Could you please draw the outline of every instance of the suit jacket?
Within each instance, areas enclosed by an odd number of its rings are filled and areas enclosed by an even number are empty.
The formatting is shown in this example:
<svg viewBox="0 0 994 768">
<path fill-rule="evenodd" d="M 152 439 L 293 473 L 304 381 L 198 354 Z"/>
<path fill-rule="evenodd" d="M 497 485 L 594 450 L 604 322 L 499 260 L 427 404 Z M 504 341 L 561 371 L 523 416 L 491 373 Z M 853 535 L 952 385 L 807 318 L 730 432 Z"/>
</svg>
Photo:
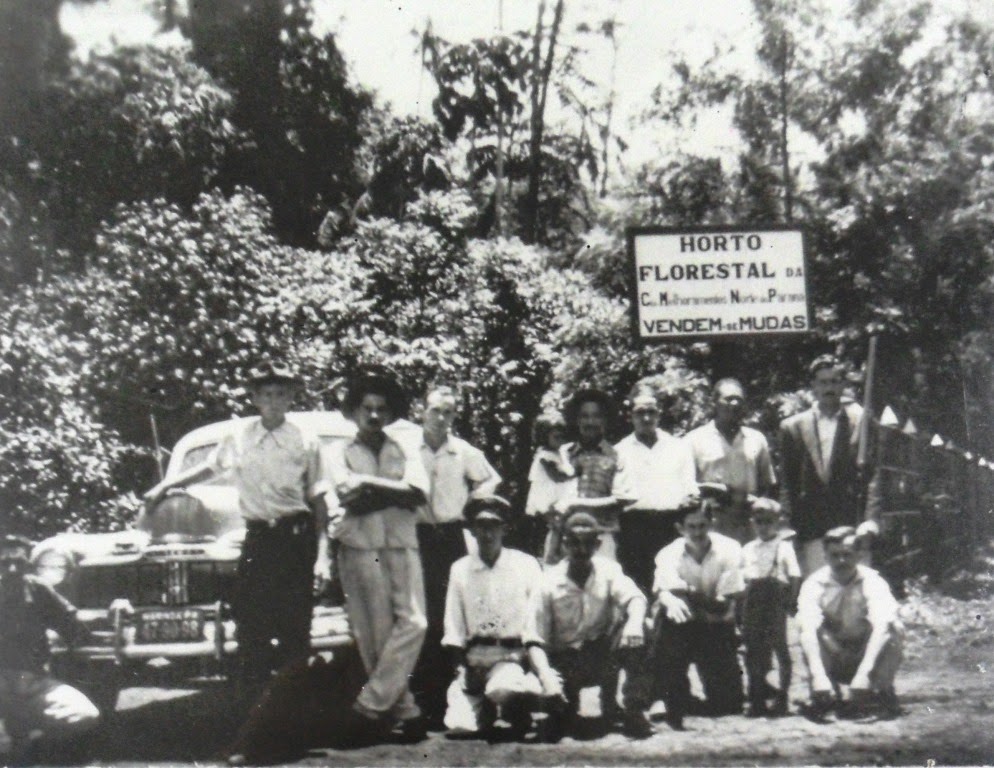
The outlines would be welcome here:
<svg viewBox="0 0 994 768">
<path fill-rule="evenodd" d="M 867 468 L 861 472 L 857 466 L 862 416 L 862 408 L 854 403 L 841 407 L 848 426 L 848 439 L 842 439 L 844 424 L 839 424 L 828 464 L 827 481 L 818 472 L 820 450 L 816 426 L 816 412 L 811 409 L 786 419 L 780 425 L 781 479 L 781 504 L 801 542 L 819 538 L 832 528 L 842 525 L 857 525 L 865 519 L 877 519 L 879 511 L 879 498 L 876 474 Z M 869 450 L 868 465 L 873 457 Z M 861 501 L 865 490 L 865 502 Z"/>
</svg>

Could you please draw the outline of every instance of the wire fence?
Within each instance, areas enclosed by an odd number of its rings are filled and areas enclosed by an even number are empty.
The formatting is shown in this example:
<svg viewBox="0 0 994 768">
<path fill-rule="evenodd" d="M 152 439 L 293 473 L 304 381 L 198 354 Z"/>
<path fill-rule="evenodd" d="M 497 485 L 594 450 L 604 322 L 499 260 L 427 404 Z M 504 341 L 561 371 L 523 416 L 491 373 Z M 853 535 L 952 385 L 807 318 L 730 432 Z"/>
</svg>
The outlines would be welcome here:
<svg viewBox="0 0 994 768">
<path fill-rule="evenodd" d="M 893 584 L 923 574 L 935 579 L 968 562 L 977 544 L 987 540 L 994 530 L 994 462 L 957 447 L 938 436 L 931 437 L 918 433 L 911 419 L 902 426 L 888 409 L 881 420 L 876 447 L 882 507 L 881 532 L 874 560 Z"/>
</svg>

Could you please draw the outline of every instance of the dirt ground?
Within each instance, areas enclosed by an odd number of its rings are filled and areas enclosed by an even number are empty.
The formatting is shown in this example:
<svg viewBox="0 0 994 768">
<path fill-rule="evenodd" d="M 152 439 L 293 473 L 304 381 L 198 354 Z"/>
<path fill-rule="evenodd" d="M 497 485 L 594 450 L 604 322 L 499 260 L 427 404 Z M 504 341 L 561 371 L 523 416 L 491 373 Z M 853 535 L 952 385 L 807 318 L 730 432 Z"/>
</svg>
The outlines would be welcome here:
<svg viewBox="0 0 994 768">
<path fill-rule="evenodd" d="M 994 558 L 989 552 L 968 572 L 958 573 L 938 586 L 910 585 L 902 606 L 902 616 L 908 631 L 905 663 L 896 683 L 905 714 L 894 720 L 841 721 L 818 725 L 796 714 L 777 719 L 688 717 L 685 732 L 676 733 L 660 722 L 654 737 L 637 743 L 615 733 L 588 740 L 566 739 L 559 744 L 454 742 L 437 733 L 417 746 L 386 745 L 347 751 L 314 749 L 299 765 L 745 765 L 994 765 Z M 129 688 L 122 693 L 117 714 L 96 744 L 97 765 L 211 764 L 237 726 L 214 685 L 197 688 Z M 796 702 L 806 698 L 805 670 L 797 657 L 791 698 Z M 594 691 L 584 701 L 594 701 Z M 0 740 L 0 765 L 4 759 Z"/>
</svg>

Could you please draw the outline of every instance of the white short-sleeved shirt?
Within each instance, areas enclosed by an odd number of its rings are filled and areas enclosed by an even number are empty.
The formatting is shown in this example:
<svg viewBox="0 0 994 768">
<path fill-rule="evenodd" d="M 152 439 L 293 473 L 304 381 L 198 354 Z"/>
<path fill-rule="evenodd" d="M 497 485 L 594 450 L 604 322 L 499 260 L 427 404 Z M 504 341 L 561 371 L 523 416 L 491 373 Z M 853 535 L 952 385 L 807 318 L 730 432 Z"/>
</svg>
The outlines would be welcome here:
<svg viewBox="0 0 994 768">
<path fill-rule="evenodd" d="M 462 439 L 450 434 L 437 451 L 428 446 L 422 438 L 419 448 L 421 458 L 431 485 L 427 506 L 419 512 L 419 521 L 443 523 L 463 520 L 463 510 L 472 492 L 483 483 L 490 481 L 496 486 L 501 480 L 500 476 L 487 460 L 482 452 Z"/>
<path fill-rule="evenodd" d="M 625 574 L 617 562 L 595 555 L 592 559 L 592 570 L 584 585 L 579 585 L 568 576 L 568 561 L 564 560 L 545 571 L 541 587 L 535 598 L 535 622 L 537 633 L 547 648 L 551 650 L 578 648 L 586 642 L 601 638 L 609 634 L 616 619 L 632 600 L 646 600 L 632 579 Z"/>
<path fill-rule="evenodd" d="M 547 449 L 539 449 L 535 455 L 528 475 L 529 487 L 525 511 L 529 515 L 535 515 L 545 513 L 555 504 L 563 499 L 572 498 L 577 495 L 575 477 L 560 482 L 551 477 L 543 464 L 543 460 L 553 462 L 562 468 L 564 473 L 573 474 L 573 469 L 569 462 L 564 459 L 561 453 Z"/>
<path fill-rule="evenodd" d="M 866 637 L 873 627 L 887 625 L 897 618 L 898 604 L 887 583 L 876 570 L 857 564 L 855 576 L 848 584 L 841 584 L 834 578 L 830 566 L 825 566 L 812 573 L 803 583 L 798 599 L 798 609 L 797 618 L 802 631 L 816 629 L 824 625 L 837 637 L 844 640 L 857 640 Z"/>
<path fill-rule="evenodd" d="M 504 547 L 493 566 L 489 568 L 477 554 L 466 555 L 454 563 L 451 569 L 445 607 L 443 645 L 465 649 L 472 638 L 481 637 L 509 640 L 520 639 L 522 643 L 539 642 L 535 632 L 532 607 L 533 595 L 542 585 L 542 573 L 540 565 L 534 557 L 518 550 Z"/>
<path fill-rule="evenodd" d="M 764 578 L 774 578 L 788 585 L 792 578 L 801 578 L 801 573 L 795 550 L 791 540 L 778 536 L 768 541 L 757 538 L 743 545 L 743 575 L 746 581 Z"/>
<path fill-rule="evenodd" d="M 614 480 L 613 495 L 624 498 L 636 498 L 633 509 L 656 510 L 666 510 L 677 509 L 686 496 L 697 493 L 696 474 L 693 456 L 688 443 L 661 430 L 657 430 L 657 439 L 653 446 L 649 447 L 637 438 L 633 433 L 616 444 L 619 468 Z"/>
<path fill-rule="evenodd" d="M 745 587 L 742 571 L 743 562 L 741 545 L 733 539 L 718 533 L 710 532 L 711 548 L 700 563 L 687 550 L 685 537 L 680 537 L 662 549 L 655 558 L 655 573 L 653 593 L 684 590 L 699 593 L 711 599 L 723 598 L 742 592 Z"/>
<path fill-rule="evenodd" d="M 777 483 L 766 438 L 760 431 L 743 426 L 730 443 L 712 421 L 689 432 L 684 439 L 690 445 L 695 461 L 696 477 L 699 482 L 724 483 L 732 489 L 754 494 L 762 487 L 771 487 Z"/>
<path fill-rule="evenodd" d="M 307 502 L 330 490 L 331 484 L 325 473 L 320 442 L 316 435 L 287 420 L 273 430 L 267 430 L 258 417 L 247 421 L 221 442 L 208 461 L 218 473 L 230 475 L 238 492 L 241 515 L 248 521 L 268 521 L 310 510 Z"/>
<path fill-rule="evenodd" d="M 419 456 L 408 456 L 401 444 L 386 436 L 378 454 L 356 438 L 335 443 L 327 449 L 328 465 L 336 494 L 352 474 L 366 474 L 386 479 L 402 481 L 424 493 L 427 499 L 429 492 L 429 481 Z M 355 515 L 347 510 L 335 526 L 334 537 L 343 545 L 359 549 L 376 549 L 389 548 L 418 549 L 415 509 L 390 505 L 380 510 Z"/>
</svg>

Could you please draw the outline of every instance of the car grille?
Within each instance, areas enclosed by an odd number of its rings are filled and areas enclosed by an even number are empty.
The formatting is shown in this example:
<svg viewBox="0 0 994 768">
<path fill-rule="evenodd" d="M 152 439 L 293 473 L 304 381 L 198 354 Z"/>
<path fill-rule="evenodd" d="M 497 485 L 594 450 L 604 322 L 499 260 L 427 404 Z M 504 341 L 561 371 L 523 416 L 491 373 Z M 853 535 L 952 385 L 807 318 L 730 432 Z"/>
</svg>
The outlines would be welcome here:
<svg viewBox="0 0 994 768">
<path fill-rule="evenodd" d="M 236 563 L 185 561 L 167 561 L 115 566 L 97 566 L 85 567 L 78 572 L 73 598 L 78 608 L 106 608 L 114 599 L 127 599 L 134 607 L 166 605 L 193 605 L 214 603 L 219 600 L 231 602 Z"/>
</svg>

